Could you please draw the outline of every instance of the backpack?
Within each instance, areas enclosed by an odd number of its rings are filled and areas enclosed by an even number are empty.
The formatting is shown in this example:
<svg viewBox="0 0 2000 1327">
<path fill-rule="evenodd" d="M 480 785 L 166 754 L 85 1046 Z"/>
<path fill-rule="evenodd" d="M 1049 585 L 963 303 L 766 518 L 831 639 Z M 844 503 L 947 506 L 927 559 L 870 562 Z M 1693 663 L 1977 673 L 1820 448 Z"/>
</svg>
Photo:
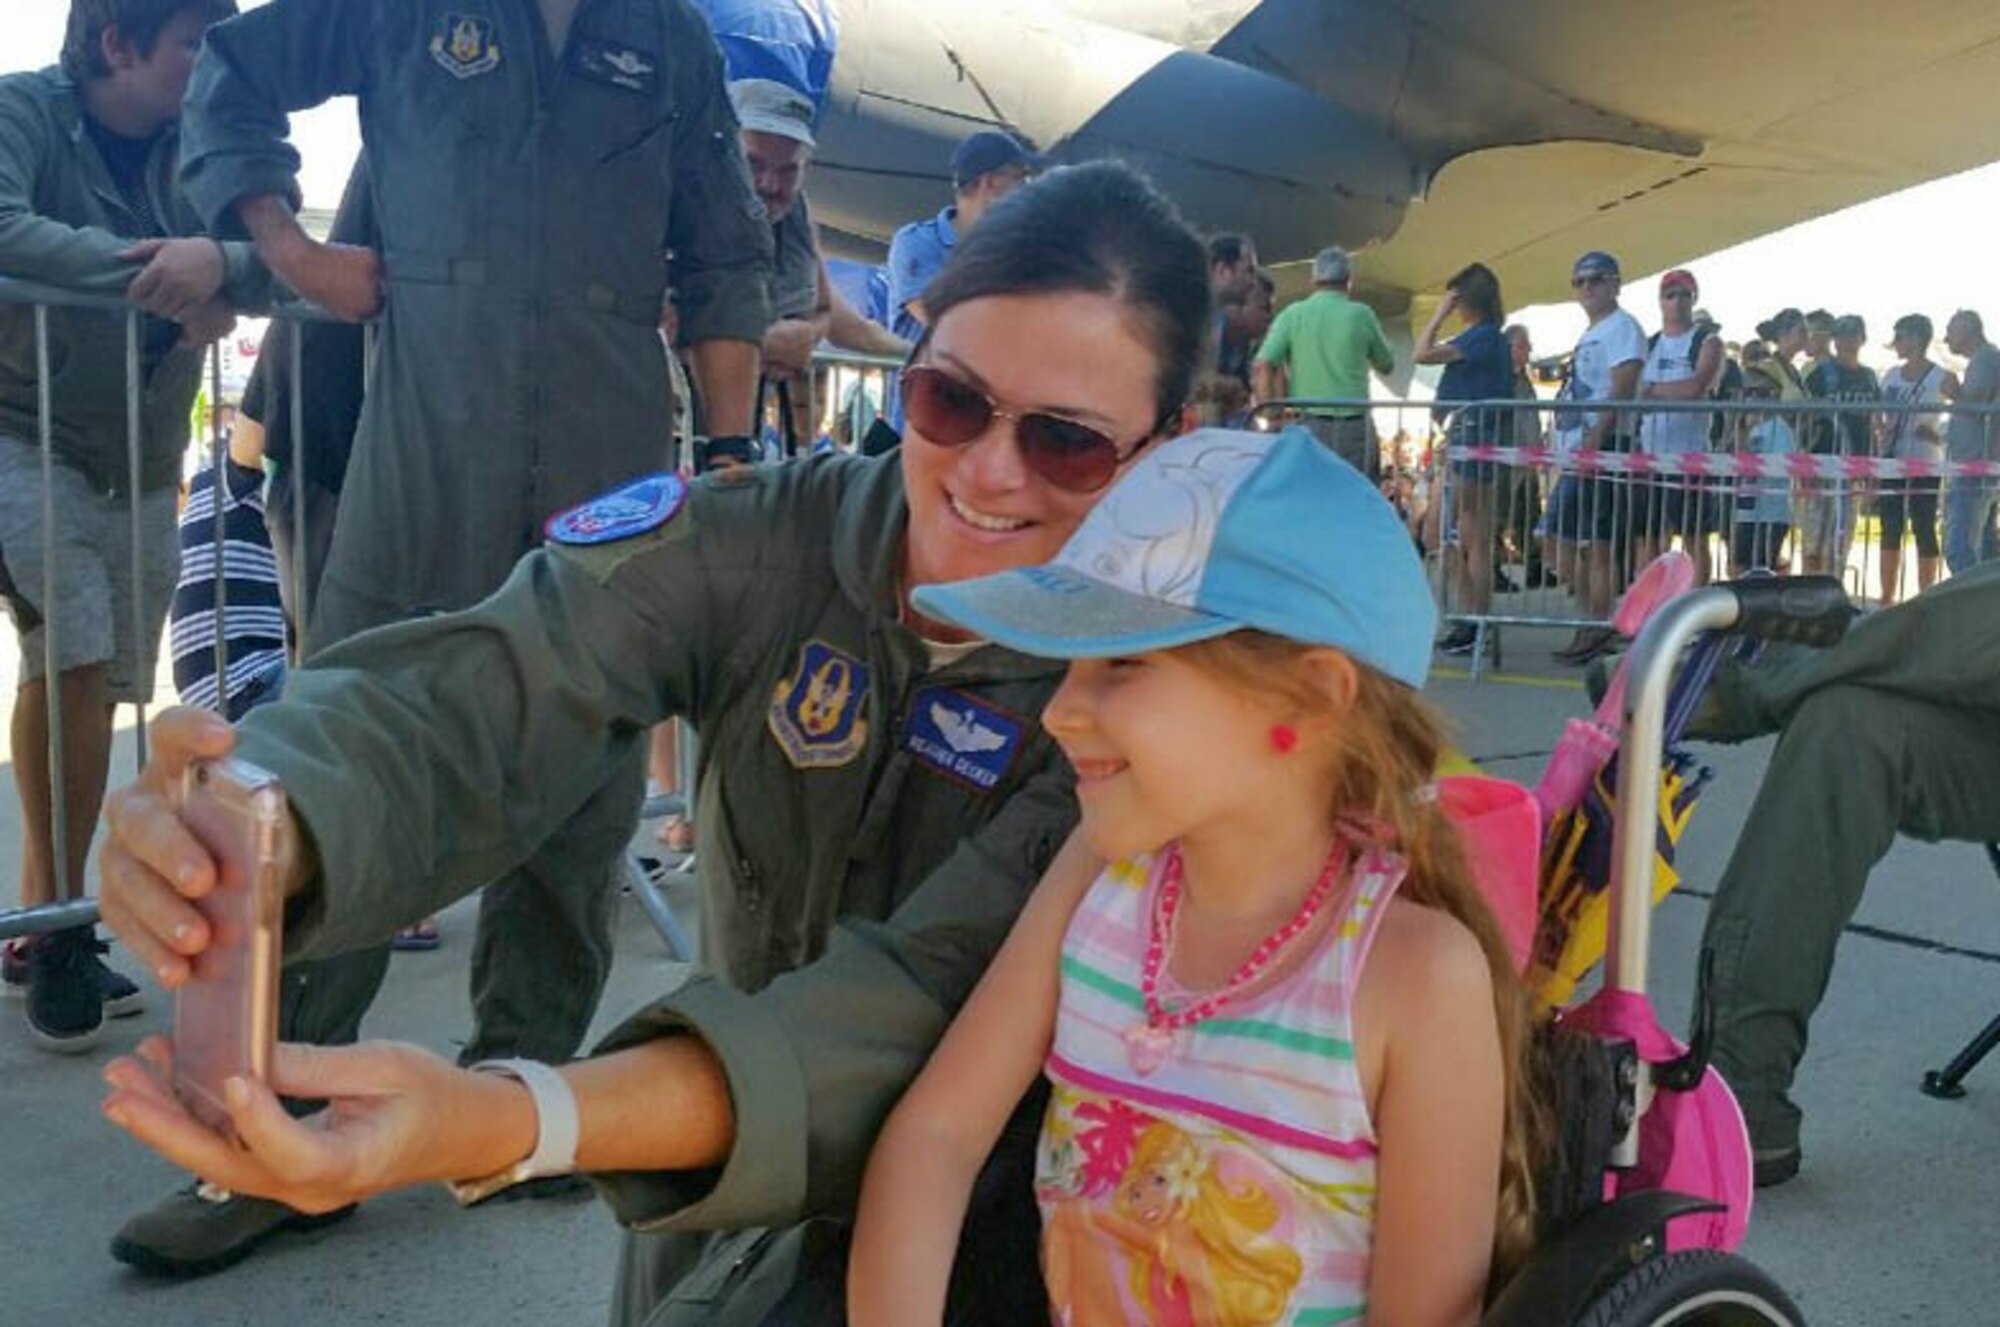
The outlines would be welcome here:
<svg viewBox="0 0 2000 1327">
<path fill-rule="evenodd" d="M 1735 399 L 1741 396 L 1743 382 L 1741 367 L 1725 351 L 1722 370 L 1709 392 L 1709 399 Z M 1702 348 L 1708 339 L 1716 330 L 1713 324 L 1698 322 L 1693 325 L 1693 335 L 1689 343 L 1686 364 L 1691 373 L 1698 364 Z M 1722 441 L 1724 414 L 1712 414 L 1709 429 L 1709 442 L 1712 449 Z M 1663 333 L 1657 331 L 1648 336 L 1647 347 L 1649 356 L 1656 347 Z"/>
</svg>

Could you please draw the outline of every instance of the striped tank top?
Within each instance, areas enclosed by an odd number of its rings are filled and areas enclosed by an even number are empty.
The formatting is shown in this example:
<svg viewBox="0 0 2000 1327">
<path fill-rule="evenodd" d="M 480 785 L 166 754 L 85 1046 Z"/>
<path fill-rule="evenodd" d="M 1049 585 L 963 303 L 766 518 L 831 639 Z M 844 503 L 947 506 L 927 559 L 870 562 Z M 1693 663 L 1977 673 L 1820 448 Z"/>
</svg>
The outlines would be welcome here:
<svg viewBox="0 0 2000 1327">
<path fill-rule="evenodd" d="M 1043 1218 L 1043 1264 L 1055 1318 L 1064 1327 L 1170 1324 L 1174 1327 L 1315 1327 L 1363 1320 L 1375 1210 L 1376 1140 L 1353 1047 L 1352 1004 L 1363 962 L 1405 868 L 1395 856 L 1369 849 L 1328 904 L 1338 920 L 1320 930 L 1313 951 L 1287 973 L 1176 1035 L 1175 1052 L 1149 1076 L 1130 1065 L 1123 1034 L 1144 1017 L 1140 975 L 1164 853 L 1106 866 L 1069 922 L 1062 949 L 1059 1011 L 1046 1073 L 1054 1086 L 1037 1153 L 1036 1191 Z M 1171 1009 L 1191 998 L 1162 971 L 1159 993 Z"/>
</svg>

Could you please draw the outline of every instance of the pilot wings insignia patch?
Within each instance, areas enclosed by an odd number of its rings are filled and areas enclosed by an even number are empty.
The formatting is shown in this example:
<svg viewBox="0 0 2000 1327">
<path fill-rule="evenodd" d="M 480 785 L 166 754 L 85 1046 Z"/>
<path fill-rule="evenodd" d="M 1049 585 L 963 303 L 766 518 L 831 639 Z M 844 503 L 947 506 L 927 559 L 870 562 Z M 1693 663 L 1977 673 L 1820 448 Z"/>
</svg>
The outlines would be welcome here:
<svg viewBox="0 0 2000 1327">
<path fill-rule="evenodd" d="M 650 52 L 578 34 L 570 39 L 576 70 L 590 79 L 632 92 L 645 93 L 652 91 L 657 83 L 658 59 Z"/>
</svg>

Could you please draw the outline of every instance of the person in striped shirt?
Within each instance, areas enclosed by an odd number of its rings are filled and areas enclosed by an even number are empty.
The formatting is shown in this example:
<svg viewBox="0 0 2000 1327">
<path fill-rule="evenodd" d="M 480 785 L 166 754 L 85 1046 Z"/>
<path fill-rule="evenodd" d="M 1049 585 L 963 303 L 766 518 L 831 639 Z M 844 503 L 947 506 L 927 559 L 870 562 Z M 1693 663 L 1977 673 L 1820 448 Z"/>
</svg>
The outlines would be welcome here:
<svg viewBox="0 0 2000 1327">
<path fill-rule="evenodd" d="M 849 1277 L 849 1318 L 858 1325 L 939 1322 L 967 1195 L 1013 1104 L 1040 1073 L 1052 1083 L 1034 1174 L 1052 1319 L 1069 1327 L 1147 1323 L 1215 1327 L 1362 1322 L 1471 1327 L 1496 1275 L 1519 1261 L 1534 1236 L 1532 1109 L 1520 1064 L 1529 1016 L 1506 944 L 1433 793 L 1442 729 L 1420 698 L 1436 617 L 1419 562 L 1393 511 L 1363 476 L 1297 429 L 1273 436 L 1203 429 L 1146 453 L 1049 564 L 916 591 L 918 610 L 1017 651 L 1073 661 L 1042 719 L 1075 767 L 1082 818 L 983 980 L 882 1132 L 864 1183 Z M 975 752 L 992 717 L 971 710 L 932 716 L 947 743 Z"/>
<path fill-rule="evenodd" d="M 265 520 L 260 429 L 239 427 L 231 430 L 223 465 L 226 478 L 223 488 L 222 630 L 227 666 L 219 681 L 216 642 L 215 463 L 210 457 L 190 479 L 187 498 L 179 517 L 180 573 L 168 616 L 175 687 L 183 703 L 220 710 L 232 723 L 261 701 L 275 699 L 282 689 L 286 662 L 286 625 L 277 569 Z"/>
</svg>

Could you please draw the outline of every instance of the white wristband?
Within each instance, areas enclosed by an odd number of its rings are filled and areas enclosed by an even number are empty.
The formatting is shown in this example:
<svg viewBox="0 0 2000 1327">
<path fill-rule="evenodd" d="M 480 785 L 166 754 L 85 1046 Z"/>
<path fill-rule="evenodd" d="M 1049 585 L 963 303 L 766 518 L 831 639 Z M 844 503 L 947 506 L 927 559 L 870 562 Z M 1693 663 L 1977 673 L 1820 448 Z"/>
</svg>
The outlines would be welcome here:
<svg viewBox="0 0 2000 1327">
<path fill-rule="evenodd" d="M 512 1077 L 528 1089 L 536 1110 L 537 1132 L 535 1148 L 526 1158 L 492 1175 L 453 1183 L 449 1186 L 461 1203 L 474 1203 L 504 1188 L 529 1180 L 573 1172 L 580 1127 L 574 1094 L 562 1076 L 548 1064 L 522 1059 L 482 1061 L 470 1066 L 471 1071 Z"/>
</svg>

